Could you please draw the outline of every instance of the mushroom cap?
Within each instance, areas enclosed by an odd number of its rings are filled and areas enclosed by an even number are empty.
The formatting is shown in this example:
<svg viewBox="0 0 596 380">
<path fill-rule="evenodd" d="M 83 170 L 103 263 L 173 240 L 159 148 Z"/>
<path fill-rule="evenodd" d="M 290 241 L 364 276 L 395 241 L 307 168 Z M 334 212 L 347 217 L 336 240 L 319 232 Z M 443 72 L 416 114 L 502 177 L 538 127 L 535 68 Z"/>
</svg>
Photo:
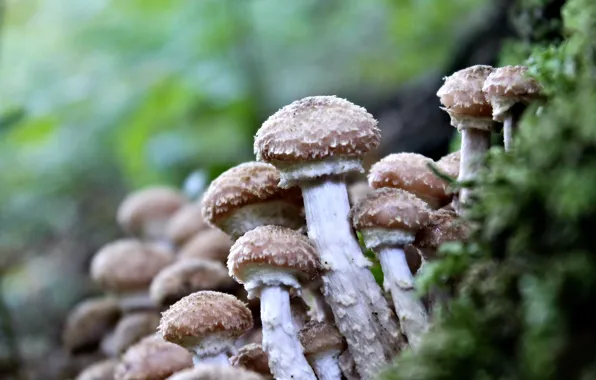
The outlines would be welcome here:
<svg viewBox="0 0 596 380">
<path fill-rule="evenodd" d="M 166 341 L 156 334 L 143 339 L 139 342 L 128 349 L 121 358 L 120 362 L 116 369 L 114 378 L 117 380 L 135 380 L 139 379 L 148 380 L 162 380 L 174 373 L 193 366 L 192 357 L 190 353 L 184 348 Z"/>
<path fill-rule="evenodd" d="M 235 283 L 229 276 L 225 267 L 221 262 L 203 259 L 192 258 L 178 261 L 163 269 L 153 280 L 150 287 L 150 297 L 159 305 L 170 305 L 183 297 L 200 290 L 221 289 L 230 289 L 234 287 Z"/>
<path fill-rule="evenodd" d="M 304 349 L 304 354 L 308 356 L 332 350 L 343 351 L 346 347 L 346 343 L 344 338 L 333 324 L 325 322 L 313 321 L 308 321 L 299 333 L 299 340 Z"/>
<path fill-rule="evenodd" d="M 417 232 L 414 245 L 421 248 L 437 248 L 443 243 L 453 241 L 464 241 L 469 238 L 471 231 L 470 227 L 465 221 L 458 217 L 454 211 L 444 209 L 440 209 L 433 212 L 429 215 L 429 219 L 427 224 Z"/>
<path fill-rule="evenodd" d="M 202 212 L 202 204 L 195 202 L 184 205 L 169 219 L 166 231 L 166 235 L 169 240 L 177 246 L 182 246 L 192 238 L 197 233 L 208 228 L 207 222 L 203 219 Z"/>
<path fill-rule="evenodd" d="M 369 173 L 368 180 L 371 187 L 376 189 L 386 187 L 402 189 L 417 196 L 419 198 L 425 201 L 433 208 L 437 208 L 449 202 L 450 198 L 446 192 L 447 184 L 444 180 L 436 176 L 428 166 L 434 163 L 431 159 L 419 154 L 413 153 L 398 153 L 388 155 L 373 165 Z"/>
<path fill-rule="evenodd" d="M 356 230 L 362 230 L 372 228 L 395 229 L 402 230 L 414 234 L 427 223 L 430 211 L 426 203 L 407 191 L 391 188 L 382 188 L 376 190 L 366 198 L 356 204 L 351 211 L 351 216 L 353 225 Z"/>
<path fill-rule="evenodd" d="M 253 327 L 253 317 L 247 306 L 232 295 L 213 291 L 199 291 L 183 298 L 174 304 L 162 314 L 162 318 L 160 322 L 159 330 L 165 340 L 190 348 L 196 346 L 206 337 L 213 334 L 222 333 L 229 337 L 237 338 Z"/>
<path fill-rule="evenodd" d="M 194 258 L 206 259 L 218 261 L 225 263 L 227 259 L 230 249 L 233 243 L 232 239 L 226 234 L 218 229 L 210 228 L 209 229 L 199 232 L 182 247 L 178 254 L 179 259 L 183 260 Z"/>
<path fill-rule="evenodd" d="M 104 342 L 102 346 L 107 353 L 113 355 L 118 355 L 122 353 L 131 346 L 143 338 L 155 333 L 159 324 L 160 318 L 160 314 L 156 312 L 134 312 L 123 316 L 116 326 L 113 332 Z"/>
<path fill-rule="evenodd" d="M 192 369 L 181 371 L 169 377 L 168 380 L 264 380 L 264 378 L 258 374 L 240 368 L 211 364 L 205 364 L 201 363 Z"/>
<path fill-rule="evenodd" d="M 123 239 L 108 244 L 100 249 L 93 258 L 91 264 L 91 278 L 105 289 L 122 293 L 147 289 L 155 275 L 162 269 L 174 261 L 174 255 L 164 248 L 156 244 L 144 243 L 134 239 Z"/>
<path fill-rule="evenodd" d="M 162 186 L 156 186 L 142 189 L 132 193 L 126 197 L 120 205 L 117 212 L 117 221 L 123 230 L 137 236 L 143 234 L 145 223 L 152 220 L 163 220 L 168 219 L 187 201 L 180 192 L 173 188 Z"/>
<path fill-rule="evenodd" d="M 118 363 L 118 359 L 107 359 L 95 363 L 89 366 L 82 371 L 76 378 L 76 380 L 113 380 L 116 367 Z"/>
<path fill-rule="evenodd" d="M 117 300 L 105 297 L 84 300 L 76 305 L 67 318 L 62 337 L 64 347 L 71 352 L 92 348 L 100 342 L 102 338 L 106 335 L 117 322 L 120 317 L 121 313 Z"/>
<path fill-rule="evenodd" d="M 270 368 L 268 362 L 268 355 L 263 349 L 261 344 L 251 343 L 240 348 L 236 354 L 230 358 L 230 364 L 234 367 L 241 367 L 253 372 L 258 373 L 272 379 Z"/>
<path fill-rule="evenodd" d="M 295 187 L 283 189 L 278 186 L 280 179 L 280 172 L 272 165 L 260 162 L 246 162 L 227 170 L 212 182 L 203 197 L 203 217 L 213 226 L 220 227 L 222 223 L 232 212 L 245 206 L 275 200 L 285 200 L 302 208 L 302 196 L 299 188 Z"/>
<path fill-rule="evenodd" d="M 528 67 L 524 66 L 503 66 L 505 67 L 496 68 L 486 79 L 483 86 L 483 90 L 489 98 L 494 95 L 498 96 L 511 97 L 521 102 L 526 102 L 534 98 L 538 98 L 542 91 L 542 86 L 534 78 L 527 76 Z"/>
<path fill-rule="evenodd" d="M 450 114 L 471 116 L 472 117 L 492 117 L 492 108 L 490 102 L 488 102 L 482 89 L 486 78 L 493 72 L 494 68 L 490 66 L 482 65 L 476 65 L 458 71 L 446 78 L 442 87 L 438 90 L 437 95 L 444 106 Z"/>
<path fill-rule="evenodd" d="M 350 203 L 352 205 L 356 203 L 365 197 L 373 191 L 373 190 L 370 186 L 367 181 L 358 181 L 348 186 L 347 190 Z"/>
<path fill-rule="evenodd" d="M 461 152 L 459 150 L 448 154 L 439 159 L 436 163 L 438 168 L 444 173 L 448 175 L 449 177 L 457 179 L 459 175 L 460 164 L 461 158 Z"/>
<path fill-rule="evenodd" d="M 228 259 L 228 266 L 229 274 L 238 282 L 242 284 L 251 281 L 251 277 L 259 275 L 253 269 L 274 268 L 278 271 L 292 273 L 301 283 L 310 281 L 318 276 L 320 268 L 319 258 L 314 246 L 307 237 L 291 229 L 277 226 L 262 226 L 248 232 L 237 240 L 232 247 Z"/>
</svg>

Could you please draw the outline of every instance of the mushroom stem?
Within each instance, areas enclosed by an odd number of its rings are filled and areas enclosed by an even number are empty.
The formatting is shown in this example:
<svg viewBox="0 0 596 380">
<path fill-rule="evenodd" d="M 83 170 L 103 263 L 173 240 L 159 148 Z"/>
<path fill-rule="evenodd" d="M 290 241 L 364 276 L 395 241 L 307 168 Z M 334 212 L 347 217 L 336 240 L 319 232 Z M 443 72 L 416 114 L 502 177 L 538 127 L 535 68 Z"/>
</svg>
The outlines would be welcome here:
<svg viewBox="0 0 596 380">
<path fill-rule="evenodd" d="M 275 378 L 280 379 L 295 379 L 314 380 L 316 379 L 312 369 L 304 357 L 304 353 L 297 336 L 297 330 L 293 323 L 290 308 L 290 300 L 288 291 L 280 287 L 274 286 L 266 286 L 262 288 L 260 296 L 261 300 L 261 316 L 263 328 L 263 348 L 267 352 L 269 359 L 269 365 Z"/>
<path fill-rule="evenodd" d="M 395 306 L 395 309 L 400 321 L 400 325 L 408 339 L 410 345 L 414 348 L 418 347 L 422 337 L 428 329 L 428 316 L 423 304 L 415 293 L 414 286 L 414 278 L 410 271 L 406 259 L 405 253 L 402 248 L 382 246 L 378 250 L 378 255 L 384 275 L 384 286 L 386 290 L 390 292 Z"/>
<path fill-rule="evenodd" d="M 147 290 L 142 290 L 144 291 L 124 293 L 119 296 L 119 305 L 123 313 L 127 313 L 135 311 L 144 310 L 155 310 L 156 308 L 155 302 L 152 300 Z"/>
<path fill-rule="evenodd" d="M 465 128 L 461 130 L 461 154 L 460 169 L 458 181 L 469 181 L 475 179 L 482 166 L 482 161 L 486 152 L 488 151 L 490 144 L 490 131 L 482 130 L 474 128 Z M 467 188 L 462 188 L 459 197 L 459 204 L 460 208 L 469 203 L 471 189 Z M 457 211 L 461 214 L 461 209 Z"/>
<path fill-rule="evenodd" d="M 229 359 L 227 354 L 223 352 L 210 356 L 204 356 L 200 357 L 194 353 L 192 358 L 194 366 L 198 367 L 204 364 L 214 364 L 218 365 L 229 366 Z"/>
<path fill-rule="evenodd" d="M 310 362 L 319 380 L 341 380 L 342 376 L 338 361 L 338 357 L 340 352 L 336 350 L 329 350 L 316 355 L 310 358 Z"/>
<path fill-rule="evenodd" d="M 348 215 L 350 208 L 345 183 L 338 180 L 329 179 L 321 181 L 301 182 L 309 236 L 314 243 L 320 256 L 322 265 L 326 270 L 323 276 L 323 293 L 335 317 L 336 325 L 346 340 L 359 372 L 365 379 L 373 377 L 380 367 L 394 356 L 403 345 L 397 322 L 372 274 L 368 268 L 370 263 L 364 256 L 351 228 Z"/>
<path fill-rule="evenodd" d="M 319 289 L 311 289 L 310 291 L 312 296 L 314 309 L 315 319 L 322 322 L 326 321 L 327 322 L 331 322 L 334 320 L 332 311 L 330 307 L 326 301 L 323 295 Z"/>
<path fill-rule="evenodd" d="M 511 107 L 506 114 L 503 123 L 504 145 L 505 151 L 509 152 L 511 149 L 512 141 L 514 136 L 517 132 L 519 121 L 526 106 L 520 103 Z"/>
</svg>

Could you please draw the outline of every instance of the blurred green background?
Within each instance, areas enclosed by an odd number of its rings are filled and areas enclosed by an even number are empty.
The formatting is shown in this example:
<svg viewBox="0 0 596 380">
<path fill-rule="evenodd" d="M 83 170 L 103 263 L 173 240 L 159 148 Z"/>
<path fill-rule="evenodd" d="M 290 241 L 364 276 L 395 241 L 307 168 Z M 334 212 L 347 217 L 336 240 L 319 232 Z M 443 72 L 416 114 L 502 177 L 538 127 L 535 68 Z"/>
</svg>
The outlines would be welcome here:
<svg viewBox="0 0 596 380">
<path fill-rule="evenodd" d="M 264 0 L 127 0 L 11 0 L 1 2 L 0 59 L 0 269 L 2 277 L 0 299 L 0 376 L 16 359 L 33 367 L 47 365 L 57 347 L 65 313 L 75 302 L 96 291 L 86 276 L 90 256 L 102 245 L 120 235 L 115 225 L 116 206 L 128 191 L 151 184 L 168 184 L 179 187 L 192 171 L 198 170 L 209 179 L 236 163 L 253 159 L 252 136 L 266 117 L 287 103 L 308 95 L 337 94 L 369 108 L 392 138 L 382 152 L 407 149 L 424 152 L 445 150 L 452 131 L 444 118 L 432 126 L 443 131 L 439 141 L 409 143 L 408 135 L 426 135 L 420 130 L 401 134 L 405 124 L 391 111 L 400 107 L 395 97 L 416 96 L 428 76 L 434 79 L 422 99 L 430 99 L 418 114 L 438 112 L 435 83 L 453 63 L 452 59 L 466 41 L 471 29 L 485 25 L 496 3 L 488 0 L 312 0 L 290 1 Z M 484 46 L 496 54 L 499 46 Z M 397 146 L 395 136 L 405 136 Z"/>
</svg>

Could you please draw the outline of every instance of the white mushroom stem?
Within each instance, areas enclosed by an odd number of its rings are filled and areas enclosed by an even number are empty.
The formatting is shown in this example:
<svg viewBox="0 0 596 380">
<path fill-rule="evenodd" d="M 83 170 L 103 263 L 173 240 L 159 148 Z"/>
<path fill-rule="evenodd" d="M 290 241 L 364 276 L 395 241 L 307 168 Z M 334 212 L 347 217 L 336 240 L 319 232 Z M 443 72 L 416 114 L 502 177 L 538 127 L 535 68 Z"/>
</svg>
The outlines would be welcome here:
<svg viewBox="0 0 596 380">
<path fill-rule="evenodd" d="M 261 315 L 263 334 L 263 349 L 267 352 L 269 359 L 269 365 L 272 373 L 276 379 L 294 379 L 315 380 L 316 378 L 311 367 L 305 359 L 303 349 L 297 337 L 297 330 L 293 323 L 290 308 L 290 300 L 288 291 L 280 287 L 274 286 L 266 286 L 262 288 L 260 296 L 261 300 Z"/>
<path fill-rule="evenodd" d="M 213 333 L 204 337 L 199 344 L 195 346 L 190 350 L 193 355 L 193 362 L 195 366 L 206 363 L 229 366 L 229 353 L 234 350 L 234 345 L 235 337 L 224 332 L 222 333 Z"/>
<path fill-rule="evenodd" d="M 482 167 L 482 162 L 484 157 L 490 146 L 490 131 L 473 128 L 465 128 L 461 130 L 461 152 L 460 169 L 458 182 L 474 180 L 477 176 L 479 171 Z M 460 192 L 459 199 L 460 206 L 464 206 L 469 203 L 471 189 L 467 188 L 462 188 Z M 461 209 L 457 211 L 461 214 Z"/>
<path fill-rule="evenodd" d="M 333 322 L 334 318 L 333 313 L 330 307 L 327 303 L 323 295 L 319 289 L 311 289 L 310 292 L 312 296 L 313 305 L 314 311 L 314 317 L 317 321 L 324 322 Z"/>
<path fill-rule="evenodd" d="M 338 364 L 345 379 L 348 380 L 360 380 L 360 377 L 356 370 L 354 361 L 352 356 L 349 350 L 346 350 L 338 356 Z"/>
<path fill-rule="evenodd" d="M 403 344 L 395 317 L 368 267 L 370 263 L 363 255 L 349 223 L 349 203 L 345 184 L 339 181 L 327 180 L 320 182 L 301 182 L 308 228 L 308 234 L 320 255 L 322 265 L 326 271 L 323 275 L 323 293 L 334 315 L 336 324 L 339 330 L 346 339 L 350 351 L 360 373 L 364 379 L 372 378 L 381 366 L 386 363 L 399 351 Z"/>
<path fill-rule="evenodd" d="M 342 376 L 338 361 L 338 357 L 340 352 L 336 350 L 329 350 L 310 356 L 309 360 L 319 380 L 341 380 Z"/>
<path fill-rule="evenodd" d="M 121 293 L 118 298 L 119 305 L 123 313 L 126 313 L 143 310 L 154 310 L 158 308 L 155 303 L 150 296 L 148 290 L 142 290 L 144 291 L 134 292 Z"/>
<path fill-rule="evenodd" d="M 428 328 L 428 316 L 423 304 L 419 297 L 415 294 L 414 285 L 414 278 L 408 266 L 406 259 L 404 250 L 400 248 L 383 246 L 377 249 L 379 258 L 384 275 L 384 284 L 385 290 L 390 292 L 394 303 L 396 312 L 399 318 L 401 327 L 407 337 L 410 344 L 413 348 L 417 348 Z"/>
<path fill-rule="evenodd" d="M 505 118 L 503 126 L 504 144 L 505 151 L 510 151 L 514 132 L 517 126 L 514 120 L 514 116 L 510 114 Z"/>
<path fill-rule="evenodd" d="M 229 359 L 227 353 L 220 353 L 215 355 L 199 357 L 198 355 L 194 354 L 192 357 L 193 363 L 196 368 L 204 364 L 213 364 L 223 366 L 229 366 Z"/>
</svg>

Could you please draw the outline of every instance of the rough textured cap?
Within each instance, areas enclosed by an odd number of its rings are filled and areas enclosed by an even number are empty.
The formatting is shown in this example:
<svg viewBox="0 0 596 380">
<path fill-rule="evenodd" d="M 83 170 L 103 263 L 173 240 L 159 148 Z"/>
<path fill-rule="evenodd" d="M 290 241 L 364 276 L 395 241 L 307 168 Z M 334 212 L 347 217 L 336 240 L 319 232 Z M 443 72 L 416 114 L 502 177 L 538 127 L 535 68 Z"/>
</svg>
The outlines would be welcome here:
<svg viewBox="0 0 596 380">
<path fill-rule="evenodd" d="M 327 351 L 335 350 L 339 353 L 343 351 L 346 347 L 346 342 L 335 326 L 327 322 L 309 321 L 301 330 L 299 334 L 299 339 L 304 349 L 304 353 L 306 356 L 313 355 Z"/>
<path fill-rule="evenodd" d="M 117 214 L 117 222 L 125 231 L 137 236 L 155 237 L 159 237 L 166 231 L 158 231 L 148 227 L 157 221 L 158 230 L 186 201 L 183 195 L 174 188 L 164 187 L 151 187 L 134 192 L 126 197 L 119 207 Z"/>
<path fill-rule="evenodd" d="M 227 259 L 229 252 L 233 242 L 229 236 L 223 232 L 217 229 L 210 228 L 197 234 L 188 242 L 182 247 L 178 254 L 179 259 L 187 259 L 196 258 L 213 260 L 225 263 Z"/>
<path fill-rule="evenodd" d="M 134 239 L 123 239 L 105 245 L 92 259 L 91 268 L 91 277 L 103 288 L 111 291 L 123 293 L 147 289 L 155 275 L 162 269 L 174 261 L 174 255 L 161 246 L 154 244 L 146 244 Z"/>
<path fill-rule="evenodd" d="M 153 335 L 145 338 L 136 344 L 130 347 L 123 355 L 120 362 L 115 371 L 115 380 L 161 380 L 166 378 L 172 374 L 181 370 L 192 367 L 192 358 L 190 353 L 182 347 L 165 341 L 157 335 Z"/>
<path fill-rule="evenodd" d="M 216 333 L 220 333 L 237 338 L 252 328 L 253 324 L 252 314 L 246 305 L 232 295 L 211 291 L 200 291 L 184 297 L 162 314 L 159 330 L 166 340 L 188 348 L 196 347 L 207 336 Z"/>
<path fill-rule="evenodd" d="M 340 174 L 363 170 L 360 161 L 361 157 L 378 146 L 380 141 L 380 131 L 377 126 L 377 121 L 363 108 L 343 99 L 332 96 L 313 96 L 296 101 L 282 108 L 266 120 L 255 136 L 254 149 L 258 160 L 272 163 L 282 171 L 281 187 L 300 179 L 316 178 L 323 175 Z M 336 163 L 316 167 L 308 165 L 330 160 Z"/>
<path fill-rule="evenodd" d="M 437 166 L 442 172 L 446 174 L 450 177 L 456 179 L 458 178 L 459 174 L 461 155 L 461 151 L 458 151 L 448 154 L 443 157 L 436 162 Z"/>
<path fill-rule="evenodd" d="M 225 267 L 221 262 L 210 260 L 190 258 L 181 260 L 165 268 L 154 278 L 150 288 L 150 296 L 158 305 L 167 306 L 192 293 L 202 290 L 218 289 L 222 290 L 227 289 L 232 289 L 236 283 L 229 276 Z"/>
<path fill-rule="evenodd" d="M 67 318 L 62 337 L 64 347 L 73 352 L 95 347 L 117 322 L 121 314 L 117 300 L 110 298 L 102 298 L 104 297 L 85 300 L 78 304 L 72 311 Z"/>
<path fill-rule="evenodd" d="M 442 209 L 430 213 L 429 221 L 424 228 L 420 229 L 416 235 L 416 239 L 414 245 L 421 248 L 437 248 L 443 243 L 451 241 L 463 241 L 467 240 L 471 232 L 470 226 L 464 220 L 460 219 L 454 211 Z"/>
<path fill-rule="evenodd" d="M 209 364 L 201 364 L 192 369 L 185 370 L 175 374 L 168 378 L 168 380 L 263 380 L 263 377 L 256 373 L 239 368 Z"/>
<path fill-rule="evenodd" d="M 386 187 L 402 189 L 415 195 L 426 202 L 433 208 L 438 208 L 449 202 L 450 198 L 446 192 L 448 184 L 442 179 L 438 177 L 429 169 L 429 164 L 435 163 L 431 159 L 419 154 L 413 153 L 398 153 L 388 155 L 372 166 L 368 178 L 370 186 L 376 189 Z"/>
<path fill-rule="evenodd" d="M 155 333 L 159 324 L 160 318 L 160 314 L 156 312 L 135 312 L 126 315 L 121 318 L 114 330 L 102 343 L 102 348 L 107 354 L 115 356 L 121 354 L 128 348 L 145 337 Z"/>
<path fill-rule="evenodd" d="M 207 229 L 208 225 L 202 215 L 202 204 L 195 202 L 183 206 L 169 219 L 166 231 L 166 235 L 169 240 L 177 246 L 182 246 L 192 238 L 196 234 L 200 231 Z"/>
<path fill-rule="evenodd" d="M 348 195 L 351 206 L 356 203 L 365 197 L 373 191 L 373 190 L 366 181 L 358 181 L 348 186 Z"/>
<path fill-rule="evenodd" d="M 235 367 L 241 367 L 253 372 L 258 373 L 269 379 L 273 377 L 272 376 L 268 362 L 268 355 L 262 348 L 261 344 L 250 343 L 244 346 L 239 349 L 237 354 L 230 358 L 230 364 Z"/>
<path fill-rule="evenodd" d="M 224 220 L 228 217 L 230 213 L 245 206 L 275 200 L 284 200 L 298 207 L 296 210 L 299 212 L 303 204 L 300 189 L 296 187 L 285 189 L 279 188 L 280 173 L 273 165 L 257 162 L 247 162 L 232 168 L 223 173 L 211 183 L 203 198 L 203 217 L 214 226 L 221 227 Z M 299 214 L 295 218 L 303 219 Z"/>
<path fill-rule="evenodd" d="M 262 226 L 248 232 L 236 241 L 232 247 L 228 259 L 228 266 L 229 274 L 240 283 L 245 284 L 253 277 L 258 275 L 254 269 L 273 269 L 277 271 L 291 273 L 301 282 L 308 282 L 318 277 L 320 266 L 318 255 L 313 245 L 307 237 L 293 230 L 277 226 Z"/>
<path fill-rule="evenodd" d="M 115 359 L 106 359 L 91 365 L 82 371 L 76 378 L 76 380 L 113 380 L 116 367 L 119 361 Z"/>
</svg>

